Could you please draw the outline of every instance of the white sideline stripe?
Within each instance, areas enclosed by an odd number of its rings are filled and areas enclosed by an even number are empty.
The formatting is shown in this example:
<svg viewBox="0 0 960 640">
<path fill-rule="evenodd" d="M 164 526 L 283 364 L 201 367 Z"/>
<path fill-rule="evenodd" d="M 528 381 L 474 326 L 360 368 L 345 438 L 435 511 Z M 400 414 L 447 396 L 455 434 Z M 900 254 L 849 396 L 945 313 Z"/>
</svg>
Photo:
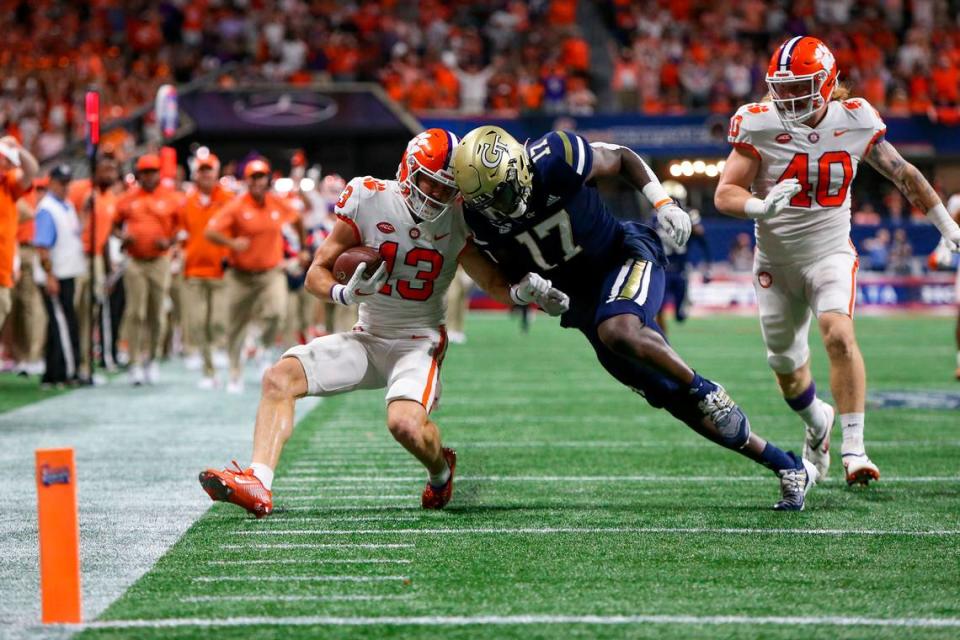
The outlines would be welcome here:
<svg viewBox="0 0 960 640">
<path fill-rule="evenodd" d="M 326 543 L 322 544 L 310 543 L 279 543 L 275 544 L 256 544 L 252 545 L 244 544 L 221 544 L 219 549 L 228 550 L 271 549 L 344 549 L 349 548 L 354 549 L 404 549 L 413 548 L 415 545 L 411 543 Z"/>
<path fill-rule="evenodd" d="M 185 603 L 232 602 L 255 602 L 259 601 L 272 602 L 280 601 L 285 602 L 309 601 L 313 602 L 336 601 L 371 601 L 394 600 L 404 600 L 412 598 L 412 594 L 396 595 L 365 595 L 357 594 L 355 595 L 256 595 L 216 596 L 191 596 L 179 598 L 180 602 Z"/>
<path fill-rule="evenodd" d="M 283 512 L 352 511 L 375 511 L 387 513 L 395 511 L 412 511 L 421 512 L 421 507 L 417 504 L 395 504 L 391 505 L 330 505 L 299 507 L 291 507 L 285 506 L 274 509 L 274 517 Z"/>
<path fill-rule="evenodd" d="M 480 527 L 456 528 L 357 529 L 350 530 L 338 529 L 314 529 L 254 531 L 236 531 L 235 535 L 374 535 L 397 534 L 403 535 L 414 534 L 434 535 L 497 534 L 530 534 L 539 535 L 562 534 L 614 534 L 618 533 L 657 534 L 766 534 L 779 535 L 783 534 L 845 536 L 857 535 L 872 536 L 898 535 L 923 537 L 950 536 L 960 535 L 960 529 L 929 530 L 837 529 L 766 528 L 703 527 L 529 527 L 508 528 Z"/>
<path fill-rule="evenodd" d="M 335 495 L 325 496 L 317 495 L 284 497 L 281 501 L 304 501 L 327 500 L 405 500 L 411 497 L 408 495 L 382 495 L 369 494 L 365 495 Z"/>
<path fill-rule="evenodd" d="M 195 582 L 211 583 L 218 582 L 234 582 L 238 581 L 249 582 L 276 582 L 280 581 L 323 582 L 371 582 L 404 581 L 410 579 L 406 576 L 368 576 L 346 575 L 313 575 L 309 576 L 198 576 L 191 579 Z"/>
<path fill-rule="evenodd" d="M 367 558 L 363 559 L 316 559 L 289 558 L 285 559 L 255 559 L 233 560 L 212 560 L 206 561 L 206 565 L 226 566 L 256 564 L 303 564 L 307 563 L 312 564 L 411 564 L 412 560 L 402 559 L 371 559 Z"/>
<path fill-rule="evenodd" d="M 121 629 L 146 628 L 270 626 L 454 626 L 571 624 L 594 625 L 627 625 L 650 624 L 681 625 L 743 625 L 859 627 L 864 626 L 891 627 L 960 628 L 960 618 L 877 618 L 840 616 L 792 617 L 758 616 L 634 615 L 520 615 L 504 616 L 489 615 L 485 616 L 412 616 L 352 617 L 317 616 L 202 618 L 174 618 L 147 620 L 112 620 L 61 626 L 67 629 Z"/>
<path fill-rule="evenodd" d="M 737 475 L 711 476 L 630 475 L 580 476 L 497 475 L 472 476 L 457 476 L 457 481 L 490 482 L 669 482 L 713 483 L 722 482 L 770 482 L 770 477 L 766 475 L 741 476 Z M 296 478 L 285 479 L 284 483 L 289 485 L 312 484 L 335 477 L 340 481 L 360 483 L 365 482 L 402 482 L 423 481 L 422 475 L 414 476 L 335 476 L 303 475 Z M 904 476 L 894 477 L 882 476 L 881 483 L 915 483 L 960 482 L 960 476 Z M 407 496 L 381 496 L 385 498 L 398 498 Z"/>
<path fill-rule="evenodd" d="M 419 516 L 410 515 L 390 516 L 314 516 L 278 517 L 275 515 L 271 518 L 267 519 L 257 519 L 243 520 L 243 524 L 248 524 L 254 526 L 266 527 L 273 524 L 280 524 L 298 522 L 362 522 L 366 521 L 385 522 L 414 521 L 420 520 Z"/>
</svg>

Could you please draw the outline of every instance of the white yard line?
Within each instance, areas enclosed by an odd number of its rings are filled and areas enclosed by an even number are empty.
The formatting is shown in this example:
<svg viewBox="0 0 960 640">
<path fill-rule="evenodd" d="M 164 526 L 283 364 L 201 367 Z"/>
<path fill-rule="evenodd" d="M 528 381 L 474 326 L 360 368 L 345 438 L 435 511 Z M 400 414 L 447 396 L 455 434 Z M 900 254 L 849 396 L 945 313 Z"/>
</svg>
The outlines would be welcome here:
<svg viewBox="0 0 960 640">
<path fill-rule="evenodd" d="M 295 549 L 405 549 L 414 548 L 415 545 L 411 543 L 277 543 L 273 544 L 269 543 L 263 544 L 222 544 L 218 547 L 223 550 L 240 550 L 259 549 L 263 550 L 272 549 L 286 550 Z"/>
<path fill-rule="evenodd" d="M 701 476 L 651 475 L 544 476 L 534 475 L 475 475 L 457 476 L 457 481 L 476 482 L 502 482 L 506 483 L 525 482 L 576 483 L 605 482 L 614 483 L 618 482 L 681 483 L 714 483 L 771 482 L 771 477 L 765 474 L 748 476 L 736 475 Z M 283 483 L 290 485 L 316 484 L 334 478 L 343 483 L 379 483 L 423 481 L 423 475 L 411 476 L 325 476 L 313 474 L 284 479 Z M 883 476 L 879 483 L 915 483 L 960 482 L 960 476 Z"/>
<path fill-rule="evenodd" d="M 227 560 L 209 560 L 204 563 L 213 566 L 244 566 L 252 564 L 268 565 L 277 564 L 411 564 L 413 560 L 403 559 L 365 558 L 357 559 L 315 559 L 293 558 L 286 558 L 284 559 L 249 559 Z"/>
<path fill-rule="evenodd" d="M 193 596 L 183 597 L 178 600 L 183 603 L 241 602 L 298 602 L 302 601 L 311 602 L 336 602 L 400 600 L 412 599 L 413 594 L 389 595 L 346 594 L 338 595 L 286 595 L 270 594 L 268 595 L 233 595 L 211 596 Z"/>
<path fill-rule="evenodd" d="M 307 501 L 348 500 L 358 500 L 362 501 L 375 500 L 406 500 L 412 497 L 408 495 L 342 495 L 322 496 L 318 495 L 302 496 L 292 496 L 283 498 L 283 502 L 292 501 L 296 501 L 300 502 Z"/>
<path fill-rule="evenodd" d="M 282 626 L 438 626 L 523 625 L 634 625 L 651 624 L 674 625 L 744 626 L 749 625 L 782 626 L 877 627 L 926 628 L 960 628 L 960 618 L 880 618 L 837 616 L 756 616 L 636 615 L 482 615 L 478 616 L 417 616 L 341 617 L 329 616 L 204 618 L 178 618 L 147 620 L 118 620 L 94 622 L 81 625 L 63 625 L 75 629 L 113 629 L 203 627 Z"/>
<path fill-rule="evenodd" d="M 323 535 L 329 536 L 386 535 L 484 535 L 488 534 L 501 535 L 513 534 L 528 535 L 576 534 L 680 534 L 793 535 L 854 536 L 909 536 L 922 537 L 955 536 L 960 535 L 960 529 L 920 530 L 898 529 L 825 529 L 779 528 L 692 527 L 485 527 L 475 527 L 457 528 L 360 529 L 301 529 L 246 531 L 232 532 L 238 536 Z"/>
<path fill-rule="evenodd" d="M 286 517 L 274 515 L 273 517 L 262 519 L 247 519 L 242 521 L 243 524 L 248 524 L 252 526 L 265 527 L 276 524 L 300 522 L 400 522 L 419 521 L 421 516 L 408 515 L 398 516 L 306 516 Z"/>
<path fill-rule="evenodd" d="M 191 578 L 195 582 L 207 583 L 230 582 L 376 582 L 405 581 L 410 579 L 406 576 L 375 576 L 341 575 L 275 576 L 264 576 L 257 575 L 253 576 L 199 576 Z"/>
</svg>

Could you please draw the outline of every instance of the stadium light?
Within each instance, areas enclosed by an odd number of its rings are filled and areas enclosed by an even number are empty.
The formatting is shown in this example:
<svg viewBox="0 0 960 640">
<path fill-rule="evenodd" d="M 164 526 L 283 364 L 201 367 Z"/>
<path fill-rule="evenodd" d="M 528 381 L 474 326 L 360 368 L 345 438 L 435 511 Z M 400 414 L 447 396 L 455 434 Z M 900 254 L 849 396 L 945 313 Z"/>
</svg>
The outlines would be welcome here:
<svg viewBox="0 0 960 640">
<path fill-rule="evenodd" d="M 669 171 L 672 177 L 680 177 L 682 172 L 680 166 L 677 164 L 671 164 L 669 168 Z"/>
</svg>

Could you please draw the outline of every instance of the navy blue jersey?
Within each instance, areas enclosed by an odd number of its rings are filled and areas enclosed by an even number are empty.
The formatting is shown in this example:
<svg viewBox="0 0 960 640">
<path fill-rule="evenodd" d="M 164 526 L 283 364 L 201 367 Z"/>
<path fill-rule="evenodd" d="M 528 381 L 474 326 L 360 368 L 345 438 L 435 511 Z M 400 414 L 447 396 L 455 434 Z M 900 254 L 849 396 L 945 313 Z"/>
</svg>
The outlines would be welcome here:
<svg viewBox="0 0 960 640">
<path fill-rule="evenodd" d="M 630 257 L 642 258 L 662 265 L 664 261 L 662 245 L 654 230 L 643 225 L 631 224 L 627 227 L 613 216 L 601 199 L 597 189 L 584 183 L 593 165 L 593 150 L 583 138 L 571 132 L 554 131 L 525 146 L 532 165 L 533 183 L 524 218 L 503 223 L 493 222 L 479 212 L 466 208 L 464 214 L 477 246 L 494 260 L 511 280 L 517 281 L 528 272 L 536 272 L 551 280 L 554 286 L 570 295 L 572 306 L 595 305 L 597 291 L 609 270 Z"/>
</svg>

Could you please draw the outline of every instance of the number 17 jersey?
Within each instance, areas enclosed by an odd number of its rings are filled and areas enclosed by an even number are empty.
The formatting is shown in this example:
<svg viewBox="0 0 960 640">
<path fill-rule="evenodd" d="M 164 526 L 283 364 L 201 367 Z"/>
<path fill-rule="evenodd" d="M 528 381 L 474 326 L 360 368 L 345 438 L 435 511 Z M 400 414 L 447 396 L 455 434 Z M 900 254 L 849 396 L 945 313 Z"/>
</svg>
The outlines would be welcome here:
<svg viewBox="0 0 960 640">
<path fill-rule="evenodd" d="M 757 221 L 755 227 L 758 257 L 768 264 L 807 262 L 835 253 L 850 253 L 850 188 L 860 162 L 868 156 L 873 146 L 884 137 L 886 127 L 878 113 L 865 99 L 856 98 L 843 101 L 831 100 L 822 119 L 814 129 L 799 123 L 787 127 L 780 120 L 772 103 L 755 103 L 742 106 L 732 118 L 728 139 L 733 146 L 759 159 L 761 165 L 750 189 L 756 197 L 764 199 L 774 185 L 786 179 L 796 178 L 802 189 L 777 216 L 767 220 Z"/>
</svg>

